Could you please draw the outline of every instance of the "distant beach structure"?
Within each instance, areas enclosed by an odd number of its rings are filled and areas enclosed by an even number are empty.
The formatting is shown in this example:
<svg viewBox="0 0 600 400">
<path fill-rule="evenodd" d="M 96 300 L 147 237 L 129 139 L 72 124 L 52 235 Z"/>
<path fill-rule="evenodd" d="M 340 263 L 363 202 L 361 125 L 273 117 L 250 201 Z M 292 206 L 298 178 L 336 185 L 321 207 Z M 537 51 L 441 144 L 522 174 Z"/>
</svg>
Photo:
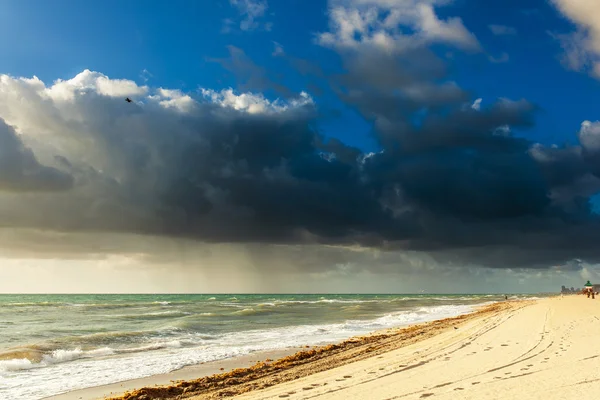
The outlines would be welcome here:
<svg viewBox="0 0 600 400">
<path fill-rule="evenodd" d="M 569 288 L 563 285 L 561 288 L 561 293 L 566 294 L 570 294 L 581 293 L 583 289 L 579 288 L 575 289 L 574 287 Z"/>
<path fill-rule="evenodd" d="M 595 295 L 596 291 L 595 286 L 600 286 L 600 285 L 595 285 L 593 284 L 588 280 L 585 285 L 583 291 L 584 294 L 587 294 L 588 299 L 591 295 L 592 298 L 595 298 Z"/>
</svg>

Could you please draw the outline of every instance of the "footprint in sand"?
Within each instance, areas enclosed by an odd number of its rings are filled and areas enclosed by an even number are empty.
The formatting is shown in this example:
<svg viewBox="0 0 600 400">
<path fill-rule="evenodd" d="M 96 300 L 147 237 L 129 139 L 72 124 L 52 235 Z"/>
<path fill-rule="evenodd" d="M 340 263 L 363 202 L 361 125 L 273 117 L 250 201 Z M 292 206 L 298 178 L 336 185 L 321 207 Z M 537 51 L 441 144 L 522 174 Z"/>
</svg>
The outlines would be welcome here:
<svg viewBox="0 0 600 400">
<path fill-rule="evenodd" d="M 405 367 L 408 365 L 403 364 L 401 365 L 398 366 L 400 367 Z"/>
<path fill-rule="evenodd" d="M 532 364 L 528 364 L 527 367 L 531 367 L 534 365 Z"/>
<path fill-rule="evenodd" d="M 352 378 L 352 376 L 348 375 L 342 377 L 346 378 Z"/>
<path fill-rule="evenodd" d="M 287 394 L 283 394 L 278 396 L 280 398 L 286 398 L 290 396 Z"/>
<path fill-rule="evenodd" d="M 376 372 L 374 371 L 370 371 L 372 372 L 368 372 L 368 374 L 376 374 Z"/>
<path fill-rule="evenodd" d="M 311 386 L 316 387 L 317 386 L 321 386 L 318 384 L 311 384 Z"/>
<path fill-rule="evenodd" d="M 502 344 L 501 346 L 505 347 L 510 345 L 506 344 Z"/>
<path fill-rule="evenodd" d="M 434 395 L 434 393 L 425 393 L 421 395 L 420 398 L 424 398 L 429 397 Z"/>
<path fill-rule="evenodd" d="M 340 382 L 346 380 L 344 379 L 335 379 L 335 381 Z"/>
<path fill-rule="evenodd" d="M 458 387 L 453 390 L 457 391 L 464 390 L 464 388 L 460 387 Z"/>
<path fill-rule="evenodd" d="M 475 385 L 480 384 L 480 382 L 473 382 L 470 384 Z"/>
<path fill-rule="evenodd" d="M 530 368 L 521 368 L 521 371 L 525 371 L 529 369 Z"/>
<path fill-rule="evenodd" d="M 304 387 L 301 389 L 306 390 L 311 390 L 315 388 L 311 387 Z"/>
</svg>

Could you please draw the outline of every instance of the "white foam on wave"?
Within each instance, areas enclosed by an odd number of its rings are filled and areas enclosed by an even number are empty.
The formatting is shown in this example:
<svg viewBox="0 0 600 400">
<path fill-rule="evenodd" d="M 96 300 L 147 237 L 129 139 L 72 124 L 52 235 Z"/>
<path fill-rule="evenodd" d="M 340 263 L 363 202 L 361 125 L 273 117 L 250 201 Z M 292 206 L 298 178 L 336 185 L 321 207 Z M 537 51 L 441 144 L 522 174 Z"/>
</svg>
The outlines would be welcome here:
<svg viewBox="0 0 600 400">
<path fill-rule="evenodd" d="M 32 363 L 28 360 L 10 360 L 0 361 L 0 377 L 4 384 L 0 386 L 0 398 L 17 398 L 23 400 L 32 400 L 78 389 L 169 372 L 189 365 L 248 354 L 252 352 L 308 345 L 319 345 L 333 343 L 357 335 L 365 334 L 375 330 L 424 322 L 466 313 L 473 311 L 473 306 L 463 305 L 441 305 L 388 313 L 369 320 L 348 320 L 342 323 L 330 324 L 290 326 L 272 329 L 232 332 L 207 340 L 199 334 L 195 336 L 183 331 L 180 336 L 168 341 L 142 344 L 136 348 L 116 349 L 105 347 L 83 352 L 80 348 L 69 350 L 57 350 L 43 357 L 41 363 Z"/>
<path fill-rule="evenodd" d="M 188 312 L 173 310 L 167 310 L 169 311 L 152 312 L 133 314 L 108 314 L 100 315 L 104 318 L 139 318 L 157 316 L 181 316 L 192 315 L 192 312 Z"/>
<path fill-rule="evenodd" d="M 37 365 L 33 363 L 29 360 L 24 358 L 20 359 L 0 360 L 0 373 L 3 372 L 16 371 L 29 369 L 37 367 L 35 366 Z"/>
<path fill-rule="evenodd" d="M 344 304 L 357 304 L 361 303 L 384 302 L 389 302 L 389 300 L 379 300 L 375 299 L 369 300 L 355 300 L 347 299 L 349 300 L 341 299 L 326 299 L 322 298 L 318 300 L 275 300 L 273 304 L 283 304 L 281 305 L 290 304 L 317 304 L 328 303 L 333 304 L 337 303 Z"/>
<path fill-rule="evenodd" d="M 44 355 L 42 359 L 42 363 L 52 364 L 71 361 L 82 357 L 86 353 L 79 348 L 75 348 L 77 349 L 69 350 L 60 349 L 54 350 L 50 355 Z"/>
</svg>

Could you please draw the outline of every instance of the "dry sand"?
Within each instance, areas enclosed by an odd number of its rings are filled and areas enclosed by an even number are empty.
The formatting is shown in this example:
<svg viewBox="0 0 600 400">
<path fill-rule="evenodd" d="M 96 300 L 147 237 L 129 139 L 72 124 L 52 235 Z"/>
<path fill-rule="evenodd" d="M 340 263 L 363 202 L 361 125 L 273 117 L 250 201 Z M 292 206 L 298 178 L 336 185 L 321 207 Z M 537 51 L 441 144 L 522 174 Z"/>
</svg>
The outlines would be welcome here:
<svg viewBox="0 0 600 400">
<path fill-rule="evenodd" d="M 146 388 L 125 395 L 119 399 L 213 399 L 233 396 L 240 400 L 277 399 L 358 399 L 362 400 L 431 398 L 438 399 L 577 399 L 600 391 L 600 301 L 578 296 L 564 296 L 535 301 L 505 302 L 489 307 L 477 314 L 423 324 L 400 330 L 393 330 L 347 341 L 338 345 L 312 350 L 273 362 L 261 363 L 249 369 L 241 369 L 160 388 Z"/>
<path fill-rule="evenodd" d="M 315 398 L 324 399 L 418 399 L 431 397 L 437 399 L 577 399 L 598 393 L 600 388 L 600 302 L 580 296 L 547 298 L 527 307 L 515 308 L 503 313 L 471 321 L 455 330 L 388 353 L 382 358 L 371 358 L 295 381 L 239 396 L 239 400 L 280 398 L 301 399 Z"/>
</svg>

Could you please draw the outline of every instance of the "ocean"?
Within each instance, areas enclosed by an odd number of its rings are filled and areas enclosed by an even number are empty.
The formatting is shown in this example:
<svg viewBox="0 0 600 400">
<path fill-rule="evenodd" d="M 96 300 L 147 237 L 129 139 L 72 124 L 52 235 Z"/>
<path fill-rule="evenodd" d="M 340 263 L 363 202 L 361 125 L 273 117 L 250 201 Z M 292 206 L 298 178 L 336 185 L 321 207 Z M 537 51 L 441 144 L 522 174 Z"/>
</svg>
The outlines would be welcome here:
<svg viewBox="0 0 600 400">
<path fill-rule="evenodd" d="M 503 300 L 505 296 L 493 295 L 219 295 L 0 295 L 0 399 L 33 400 L 78 389 L 169 372 L 190 365 L 238 356 L 253 352 L 306 345 L 318 345 L 336 342 L 352 336 L 386 328 L 433 320 L 471 312 L 477 305 Z M 532 295 L 517 295 L 510 298 L 525 298 Z"/>
</svg>

